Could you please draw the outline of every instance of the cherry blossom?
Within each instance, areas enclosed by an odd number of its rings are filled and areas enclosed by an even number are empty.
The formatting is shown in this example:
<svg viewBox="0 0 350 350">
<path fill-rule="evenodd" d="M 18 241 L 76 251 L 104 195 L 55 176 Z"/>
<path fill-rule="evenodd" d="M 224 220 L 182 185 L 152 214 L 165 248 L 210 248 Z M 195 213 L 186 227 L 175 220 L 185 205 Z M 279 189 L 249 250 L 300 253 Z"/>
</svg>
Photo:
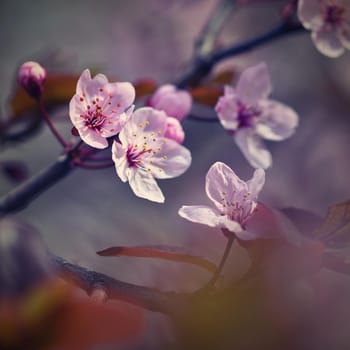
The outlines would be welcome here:
<svg viewBox="0 0 350 350">
<path fill-rule="evenodd" d="M 166 84 L 157 89 L 157 90 L 149 100 L 149 105 L 154 108 L 160 110 L 164 111 L 168 116 L 175 118 L 181 121 L 190 113 L 192 106 L 192 97 L 186 90 L 177 89 L 174 85 Z"/>
<path fill-rule="evenodd" d="M 33 61 L 29 61 L 22 64 L 19 70 L 18 75 L 18 81 L 27 92 L 31 96 L 37 99 L 40 98 L 43 91 L 43 88 L 46 77 L 46 70 L 38 63 Z"/>
<path fill-rule="evenodd" d="M 107 138 L 116 135 L 123 127 L 129 118 L 132 110 L 130 108 L 134 101 L 135 97 L 135 89 L 129 82 L 123 82 L 109 83 L 105 75 L 101 74 L 96 75 L 92 80 L 90 72 L 87 68 L 81 75 L 77 84 L 76 93 L 70 101 L 69 110 L 71 120 L 83 141 L 92 147 L 102 149 L 108 146 Z"/>
<path fill-rule="evenodd" d="M 179 176 L 187 170 L 191 162 L 191 155 L 188 149 L 171 139 L 166 137 L 168 116 L 163 111 L 159 111 L 149 107 L 144 107 L 135 111 L 129 120 L 119 134 L 119 141 L 114 141 L 112 148 L 112 158 L 115 164 L 116 171 L 118 175 L 123 182 L 129 182 L 131 188 L 136 196 L 160 203 L 164 202 L 164 197 L 155 179 L 166 179 Z"/>
<path fill-rule="evenodd" d="M 179 121 L 175 118 L 171 117 L 167 117 L 167 128 L 165 133 L 165 137 L 171 139 L 172 139 L 178 143 L 181 144 L 184 142 L 185 134 L 181 125 Z"/>
<path fill-rule="evenodd" d="M 246 158 L 253 167 L 267 169 L 272 163 L 272 159 L 271 155 L 262 142 L 262 138 L 269 140 L 278 141 L 283 140 L 289 137 L 293 134 L 298 123 L 298 116 L 294 110 L 282 103 L 268 99 L 272 89 L 269 75 L 267 67 L 265 63 L 261 63 L 257 65 L 246 69 L 241 75 L 236 87 L 225 86 L 224 96 L 220 97 L 215 108 L 222 125 L 229 133 L 233 135 L 236 143 L 243 153 Z"/>
<path fill-rule="evenodd" d="M 344 53 L 346 49 L 350 49 L 350 0 L 300 0 L 298 7 L 298 16 L 304 27 L 312 31 L 312 38 L 318 50 L 325 55 L 329 57 L 338 57 Z"/>
<path fill-rule="evenodd" d="M 256 169 L 252 179 L 246 182 L 242 180 L 236 175 L 232 169 L 222 162 L 216 162 L 210 168 L 206 176 L 206 194 L 213 203 L 213 207 L 203 205 L 189 206 L 182 206 L 179 211 L 180 216 L 190 221 L 214 227 L 224 228 L 236 234 L 239 239 L 246 240 L 257 238 L 257 234 L 245 231 L 245 225 L 254 213 L 257 205 L 257 197 L 263 186 L 265 181 L 265 173 L 263 169 Z"/>
</svg>

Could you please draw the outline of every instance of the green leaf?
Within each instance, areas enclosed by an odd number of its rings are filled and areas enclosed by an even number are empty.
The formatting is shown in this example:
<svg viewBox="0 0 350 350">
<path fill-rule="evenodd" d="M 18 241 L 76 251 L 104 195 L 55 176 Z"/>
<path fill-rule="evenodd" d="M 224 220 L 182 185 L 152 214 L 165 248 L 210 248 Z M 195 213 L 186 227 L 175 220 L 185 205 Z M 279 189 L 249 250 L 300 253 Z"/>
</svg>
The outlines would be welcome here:
<svg viewBox="0 0 350 350">
<path fill-rule="evenodd" d="M 135 257 L 150 258 L 155 258 L 175 261 L 192 264 L 203 268 L 211 272 L 215 271 L 217 267 L 215 264 L 208 260 L 199 256 L 192 254 L 181 247 L 177 247 L 161 245 L 153 245 L 149 246 L 136 246 L 132 247 L 120 246 L 111 247 L 98 252 L 97 251 L 97 255 L 110 257 L 112 256 L 116 257 L 123 256 Z"/>
</svg>

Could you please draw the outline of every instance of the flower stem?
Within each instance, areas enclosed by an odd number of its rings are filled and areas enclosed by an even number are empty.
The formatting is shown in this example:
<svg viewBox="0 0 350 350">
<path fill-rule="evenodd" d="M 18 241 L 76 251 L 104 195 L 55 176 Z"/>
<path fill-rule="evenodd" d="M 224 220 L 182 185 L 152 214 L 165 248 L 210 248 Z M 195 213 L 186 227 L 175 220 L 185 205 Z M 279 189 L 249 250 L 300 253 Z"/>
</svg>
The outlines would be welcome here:
<svg viewBox="0 0 350 350">
<path fill-rule="evenodd" d="M 226 262 L 232 247 L 235 237 L 235 235 L 233 234 L 228 235 L 225 229 L 223 229 L 223 231 L 224 235 L 228 238 L 227 243 L 222 257 L 219 265 L 214 274 L 212 278 L 208 283 L 206 287 L 211 287 L 215 285 L 221 274 L 223 268 Z"/>
<path fill-rule="evenodd" d="M 55 127 L 51 120 L 50 116 L 49 116 L 47 111 L 42 100 L 40 99 L 38 102 L 40 110 L 42 113 L 45 121 L 53 134 L 62 146 L 65 148 L 69 145 Z"/>
<path fill-rule="evenodd" d="M 74 159 L 74 164 L 79 167 L 89 169 L 94 169 L 94 170 L 110 168 L 110 167 L 114 166 L 114 163 L 110 161 L 109 162 L 94 164 L 87 163 L 82 161 L 78 159 L 76 159 L 75 161 Z"/>
</svg>

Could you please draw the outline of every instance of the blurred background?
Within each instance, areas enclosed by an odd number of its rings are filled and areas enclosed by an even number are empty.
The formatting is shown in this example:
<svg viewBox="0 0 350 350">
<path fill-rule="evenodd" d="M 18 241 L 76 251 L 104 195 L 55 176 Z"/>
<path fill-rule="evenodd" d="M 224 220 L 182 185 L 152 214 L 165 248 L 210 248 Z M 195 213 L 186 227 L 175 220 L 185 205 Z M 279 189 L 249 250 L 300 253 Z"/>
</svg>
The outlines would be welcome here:
<svg viewBox="0 0 350 350">
<path fill-rule="evenodd" d="M 127 258 L 107 258 L 96 256 L 96 251 L 115 245 L 165 244 L 188 247 L 203 256 L 218 262 L 225 245 L 225 238 L 215 230 L 193 224 L 180 218 L 177 213 L 181 205 L 208 203 L 204 189 L 205 174 L 213 162 L 222 161 L 228 164 L 244 179 L 250 179 L 253 171 L 233 142 L 219 124 L 186 120 L 183 125 L 186 133 L 185 146 L 191 150 L 193 160 L 191 168 L 179 178 L 158 182 L 166 197 L 166 204 L 160 205 L 135 197 L 127 184 L 121 182 L 113 169 L 91 170 L 78 169 L 39 197 L 29 207 L 13 216 L 35 226 L 52 252 L 71 261 L 131 283 L 154 286 L 167 290 L 192 291 L 210 279 L 208 272 L 177 263 Z M 181 74 L 192 54 L 194 41 L 216 4 L 217 0 L 141 0 L 117 1 L 105 0 L 45 1 L 3 0 L 0 5 L 1 41 L 0 85 L 1 117 L 11 114 L 8 101 L 16 86 L 16 73 L 19 65 L 28 60 L 36 60 L 53 73 L 80 74 L 86 67 L 105 74 L 112 80 L 133 81 L 142 78 L 153 78 L 160 84 L 172 81 Z M 248 53 L 223 61 L 215 70 L 232 69 L 238 72 L 251 65 L 264 61 L 268 64 L 273 84 L 272 98 L 292 106 L 300 116 L 300 124 L 295 135 L 286 141 L 268 144 L 274 163 L 267 173 L 267 181 L 261 196 L 262 201 L 273 207 L 295 207 L 308 209 L 324 217 L 329 205 L 350 199 L 349 173 L 350 125 L 350 61 L 348 52 L 339 59 L 330 59 L 320 54 L 313 45 L 309 33 L 288 36 Z M 323 291 L 324 298 L 317 317 L 307 319 L 298 349 L 346 349 L 350 344 L 349 330 L 350 306 L 348 299 L 350 284 L 346 277 L 322 270 L 316 278 Z M 237 7 L 227 22 L 217 44 L 222 46 L 243 41 L 267 30 L 277 24 L 284 1 L 259 2 L 255 4 Z M 45 126 L 35 136 L 22 143 L 1 145 L 1 160 L 19 160 L 25 163 L 31 176 L 53 162 L 62 150 Z M 159 314 L 146 312 L 146 328 L 136 347 L 154 349 L 175 342 L 168 319 Z M 248 258 L 243 249 L 235 246 L 224 272 L 228 280 L 237 278 L 247 266 Z M 57 112 L 57 127 L 69 137 L 71 128 L 66 107 Z M 315 290 L 298 286 L 298 299 L 292 299 L 291 304 L 302 307 Z M 5 194 L 15 186 L 10 180 L 0 177 L 0 195 Z"/>
</svg>

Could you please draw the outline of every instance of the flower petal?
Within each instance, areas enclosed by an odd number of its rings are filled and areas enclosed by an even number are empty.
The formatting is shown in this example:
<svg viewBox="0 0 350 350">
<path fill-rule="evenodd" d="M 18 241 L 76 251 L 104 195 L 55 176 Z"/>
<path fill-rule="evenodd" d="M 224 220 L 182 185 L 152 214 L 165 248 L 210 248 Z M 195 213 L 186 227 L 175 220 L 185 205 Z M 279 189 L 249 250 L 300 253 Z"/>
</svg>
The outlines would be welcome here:
<svg viewBox="0 0 350 350">
<path fill-rule="evenodd" d="M 238 234 L 243 230 L 242 226 L 237 222 L 232 220 L 226 216 L 220 216 L 219 219 L 219 225 L 221 228 L 225 228 L 229 230 L 229 231 L 233 233 Z"/>
<path fill-rule="evenodd" d="M 81 138 L 84 142 L 92 147 L 100 149 L 103 149 L 108 147 L 108 141 L 98 133 L 97 132 L 86 127 L 78 129 L 79 134 Z"/>
<path fill-rule="evenodd" d="M 262 142 L 260 137 L 255 134 L 253 130 L 247 129 L 241 129 L 237 131 L 234 137 L 236 143 L 248 161 L 253 167 L 257 168 L 261 168 L 265 169 L 271 166 L 272 162 L 272 158 L 270 153 L 265 147 Z"/>
<path fill-rule="evenodd" d="M 147 199 L 154 202 L 163 203 L 165 200 L 164 196 L 152 174 L 146 171 L 135 168 L 129 168 L 129 175 L 128 173 L 129 178 L 128 178 L 130 186 L 136 196 Z"/>
<path fill-rule="evenodd" d="M 152 173 L 155 178 L 165 179 L 179 176 L 185 172 L 189 167 L 191 163 L 191 154 L 189 150 L 175 141 L 174 140 L 166 139 L 161 149 L 152 159 L 152 163 L 150 166 Z"/>
<path fill-rule="evenodd" d="M 272 88 L 268 70 L 266 63 L 261 63 L 252 67 L 246 68 L 241 75 L 236 88 L 237 95 L 242 102 L 249 105 L 253 105 L 257 103 L 260 99 L 265 99 L 271 94 Z"/>
<path fill-rule="evenodd" d="M 238 121 L 237 96 L 233 88 L 229 86 L 225 86 L 225 90 L 224 95 L 220 97 L 215 107 L 215 111 L 217 112 L 219 119 L 223 127 L 227 130 L 237 130 L 239 123 Z"/>
<path fill-rule="evenodd" d="M 202 206 L 198 205 L 199 206 L 183 206 L 179 209 L 178 214 L 182 217 L 192 222 L 203 224 L 212 227 L 217 227 L 219 224 L 219 219 L 220 215 L 218 212 L 211 208 L 206 206 Z"/>
<path fill-rule="evenodd" d="M 343 46 L 336 29 L 332 29 L 330 30 L 327 26 L 323 26 L 320 30 L 312 32 L 312 38 L 318 50 L 323 54 L 329 57 L 334 58 L 341 56 L 345 52 L 345 48 Z"/>
<path fill-rule="evenodd" d="M 299 0 L 298 9 L 298 17 L 301 22 L 306 29 L 317 28 L 319 28 L 322 24 L 323 23 L 322 14 L 321 2 L 318 0 Z"/>
<path fill-rule="evenodd" d="M 81 96 L 85 93 L 86 86 L 91 83 L 91 75 L 89 69 L 85 69 L 82 73 L 78 80 L 77 84 L 76 93 Z"/>
<path fill-rule="evenodd" d="M 135 89 L 131 83 L 125 82 L 118 82 L 114 83 L 110 83 L 105 86 L 104 89 L 109 98 L 108 101 L 112 103 L 105 106 L 104 111 L 106 114 L 110 114 L 114 110 L 118 111 L 118 115 L 123 112 L 134 103 L 135 97 Z"/>
<path fill-rule="evenodd" d="M 207 195 L 214 203 L 217 208 L 222 212 L 223 210 L 222 202 L 223 194 L 229 198 L 233 192 L 239 192 L 247 190 L 247 186 L 245 182 L 240 179 L 234 172 L 232 169 L 225 164 L 221 162 L 215 162 L 210 168 L 206 176 L 206 191 Z"/>
<path fill-rule="evenodd" d="M 256 169 L 251 180 L 247 181 L 247 185 L 248 189 L 251 194 L 251 197 L 254 201 L 257 200 L 258 195 L 260 192 L 265 182 L 265 172 L 264 170 L 260 168 L 261 169 Z"/>
<path fill-rule="evenodd" d="M 128 167 L 129 167 L 126 156 L 126 152 L 122 145 L 118 142 L 114 140 L 112 147 L 112 159 L 115 164 L 115 167 L 117 174 L 123 182 L 127 182 L 128 178 L 128 174 L 129 172 Z"/>
<path fill-rule="evenodd" d="M 259 121 L 256 125 L 256 133 L 265 139 L 272 140 L 276 141 L 283 140 L 291 136 L 294 132 L 298 124 L 299 117 L 295 111 L 286 105 L 272 100 L 265 100 L 260 104 L 263 114 L 259 117 Z"/>
</svg>

